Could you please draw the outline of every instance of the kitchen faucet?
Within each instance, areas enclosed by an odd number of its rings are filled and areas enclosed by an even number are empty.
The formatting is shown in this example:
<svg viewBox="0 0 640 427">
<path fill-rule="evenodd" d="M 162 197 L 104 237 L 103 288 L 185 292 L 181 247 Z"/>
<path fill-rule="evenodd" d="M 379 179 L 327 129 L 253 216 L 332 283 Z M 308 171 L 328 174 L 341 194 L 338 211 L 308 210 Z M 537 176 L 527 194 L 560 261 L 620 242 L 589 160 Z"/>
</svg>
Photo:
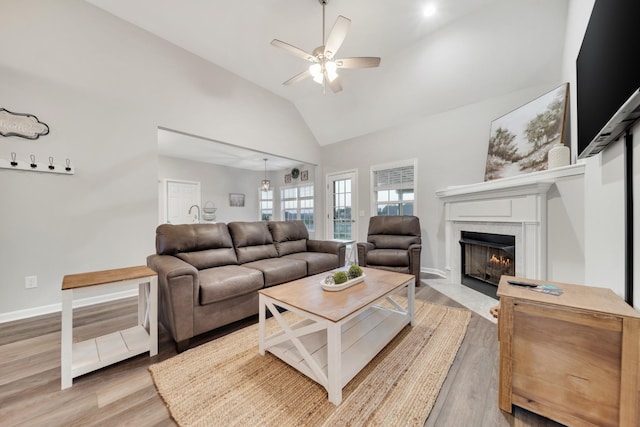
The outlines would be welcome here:
<svg viewBox="0 0 640 427">
<path fill-rule="evenodd" d="M 200 223 L 200 207 L 197 205 L 192 205 L 189 209 L 188 213 L 191 214 L 191 210 L 195 207 L 197 208 L 197 223 Z"/>
</svg>

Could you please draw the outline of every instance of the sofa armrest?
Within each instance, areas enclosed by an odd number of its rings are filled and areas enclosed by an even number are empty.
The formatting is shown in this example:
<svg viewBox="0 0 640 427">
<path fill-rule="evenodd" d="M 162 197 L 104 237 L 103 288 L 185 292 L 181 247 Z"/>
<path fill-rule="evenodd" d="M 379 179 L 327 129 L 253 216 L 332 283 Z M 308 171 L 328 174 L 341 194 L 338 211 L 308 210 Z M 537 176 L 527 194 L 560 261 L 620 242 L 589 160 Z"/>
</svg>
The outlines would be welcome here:
<svg viewBox="0 0 640 427">
<path fill-rule="evenodd" d="M 169 255 L 154 255 L 147 256 L 147 265 L 160 275 L 168 279 L 185 275 L 192 275 L 196 281 L 198 277 L 198 270 L 192 265 L 176 257 Z"/>
<path fill-rule="evenodd" d="M 194 335 L 193 321 L 194 317 L 194 308 L 197 304 L 198 299 L 199 273 L 195 267 L 176 257 L 169 255 L 154 255 L 147 256 L 147 265 L 158 273 L 158 279 L 160 310 L 160 320 L 176 342 L 183 341 L 190 338 Z"/>
<path fill-rule="evenodd" d="M 358 244 L 357 242 L 357 247 L 358 255 L 357 253 L 358 260 L 358 264 L 361 266 L 367 266 L 367 253 L 369 250 L 373 250 L 375 247 L 372 243 L 368 242 L 359 242 Z"/>
<path fill-rule="evenodd" d="M 342 242 L 333 241 L 327 240 L 321 240 L 307 239 L 307 250 L 310 252 L 322 252 L 327 253 L 334 254 L 338 256 L 338 266 L 341 266 L 345 264 L 346 248 L 346 243 Z"/>
</svg>

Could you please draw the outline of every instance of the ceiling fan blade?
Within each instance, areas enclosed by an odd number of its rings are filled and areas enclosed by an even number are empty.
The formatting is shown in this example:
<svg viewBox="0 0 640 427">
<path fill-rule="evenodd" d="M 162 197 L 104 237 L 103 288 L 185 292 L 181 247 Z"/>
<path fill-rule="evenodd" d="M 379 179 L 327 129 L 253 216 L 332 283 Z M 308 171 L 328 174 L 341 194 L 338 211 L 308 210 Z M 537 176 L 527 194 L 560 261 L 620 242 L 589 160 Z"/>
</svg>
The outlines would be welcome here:
<svg viewBox="0 0 640 427">
<path fill-rule="evenodd" d="M 271 43 L 273 46 L 281 48 L 285 50 L 291 54 L 298 57 L 311 62 L 317 62 L 317 58 L 312 55 L 312 54 L 307 52 L 303 50 L 280 40 L 274 39 Z"/>
<path fill-rule="evenodd" d="M 378 67 L 382 58 L 376 57 L 353 57 L 351 58 L 346 58 L 334 60 L 338 68 L 367 68 Z"/>
<path fill-rule="evenodd" d="M 326 57 L 333 58 L 345 39 L 347 33 L 351 22 L 351 20 L 343 16 L 339 15 L 327 38 L 325 45 L 325 49 L 324 53 Z"/>
<path fill-rule="evenodd" d="M 332 81 L 329 80 L 326 72 L 324 74 L 325 80 L 332 91 L 334 93 L 336 93 L 342 91 L 342 87 L 337 77 Z"/>
<path fill-rule="evenodd" d="M 306 69 L 306 70 L 296 75 L 283 83 L 283 85 L 287 86 L 292 84 L 303 80 L 311 76 L 309 69 Z"/>
</svg>

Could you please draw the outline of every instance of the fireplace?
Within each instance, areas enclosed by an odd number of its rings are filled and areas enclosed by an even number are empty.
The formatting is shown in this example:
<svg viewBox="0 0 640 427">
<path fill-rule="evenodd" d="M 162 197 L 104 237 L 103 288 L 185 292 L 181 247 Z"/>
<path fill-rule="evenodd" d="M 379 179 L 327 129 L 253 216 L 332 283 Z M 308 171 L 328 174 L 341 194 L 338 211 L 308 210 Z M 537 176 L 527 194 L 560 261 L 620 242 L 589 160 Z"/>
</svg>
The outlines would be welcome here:
<svg viewBox="0 0 640 427">
<path fill-rule="evenodd" d="M 515 275 L 516 267 L 515 247 L 516 241 L 515 236 L 480 232 L 462 231 L 460 240 L 461 252 L 461 283 L 475 290 L 497 299 L 496 293 L 501 275 Z"/>
<path fill-rule="evenodd" d="M 462 231 L 466 231 L 514 236 L 517 249 L 513 258 L 515 276 L 531 279 L 543 280 L 547 278 L 547 193 L 556 181 L 567 177 L 583 175 L 585 166 L 583 162 L 578 164 L 473 184 L 449 187 L 435 192 L 444 204 L 445 269 L 447 277 L 454 285 L 462 283 L 461 250 L 458 242 L 462 239 Z"/>
</svg>

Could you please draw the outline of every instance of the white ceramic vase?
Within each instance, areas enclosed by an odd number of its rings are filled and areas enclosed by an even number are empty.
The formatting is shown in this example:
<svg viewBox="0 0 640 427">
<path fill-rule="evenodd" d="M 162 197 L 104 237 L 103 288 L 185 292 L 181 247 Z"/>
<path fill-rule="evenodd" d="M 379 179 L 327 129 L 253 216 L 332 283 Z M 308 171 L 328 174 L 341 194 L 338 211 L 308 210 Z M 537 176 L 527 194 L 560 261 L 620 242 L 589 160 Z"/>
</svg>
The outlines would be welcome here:
<svg viewBox="0 0 640 427">
<path fill-rule="evenodd" d="M 568 146 L 561 144 L 557 144 L 550 149 L 548 153 L 548 169 L 550 169 L 564 166 L 568 166 L 570 163 L 570 149 Z"/>
</svg>

